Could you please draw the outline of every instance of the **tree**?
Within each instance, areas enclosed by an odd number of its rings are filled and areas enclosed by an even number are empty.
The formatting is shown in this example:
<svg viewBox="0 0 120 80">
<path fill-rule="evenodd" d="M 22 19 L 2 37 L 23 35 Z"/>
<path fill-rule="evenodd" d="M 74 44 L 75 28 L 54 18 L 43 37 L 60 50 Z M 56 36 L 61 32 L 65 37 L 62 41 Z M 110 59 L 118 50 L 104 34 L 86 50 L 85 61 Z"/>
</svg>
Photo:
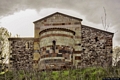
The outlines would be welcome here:
<svg viewBox="0 0 120 80">
<path fill-rule="evenodd" d="M 103 27 L 106 32 L 110 27 L 110 26 L 107 22 L 107 15 L 106 10 L 103 6 L 104 12 L 104 16 L 101 17 Z"/>
<path fill-rule="evenodd" d="M 113 50 L 114 54 L 113 52 L 113 65 L 116 66 L 117 62 L 120 61 L 120 47 L 118 46 L 116 46 Z"/>
<path fill-rule="evenodd" d="M 8 63 L 9 50 L 9 43 L 8 39 L 10 36 L 8 30 L 5 28 L 1 27 L 0 30 L 0 66 L 1 64 L 0 70 L 3 70 L 1 69 L 5 68 L 5 65 L 7 61 Z M 0 72 L 1 72 L 2 71 L 0 71 Z"/>
</svg>

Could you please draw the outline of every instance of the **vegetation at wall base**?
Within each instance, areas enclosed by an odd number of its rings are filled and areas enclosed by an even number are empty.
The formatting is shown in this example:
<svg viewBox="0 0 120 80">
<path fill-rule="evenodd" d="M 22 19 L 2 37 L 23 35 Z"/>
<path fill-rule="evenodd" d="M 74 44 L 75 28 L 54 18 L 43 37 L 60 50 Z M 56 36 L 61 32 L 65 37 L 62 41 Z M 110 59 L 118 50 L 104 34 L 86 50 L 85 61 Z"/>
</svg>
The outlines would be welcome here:
<svg viewBox="0 0 120 80">
<path fill-rule="evenodd" d="M 22 70 L 18 71 L 8 71 L 4 73 L 6 74 L 0 74 L 0 80 L 101 80 L 106 77 L 120 77 L 120 68 L 116 67 L 110 67 L 106 68 L 100 67 L 86 67 L 88 68 L 72 69 L 63 70 L 55 71 L 50 70 L 42 71 L 38 71 L 34 70 L 26 71 Z"/>
</svg>

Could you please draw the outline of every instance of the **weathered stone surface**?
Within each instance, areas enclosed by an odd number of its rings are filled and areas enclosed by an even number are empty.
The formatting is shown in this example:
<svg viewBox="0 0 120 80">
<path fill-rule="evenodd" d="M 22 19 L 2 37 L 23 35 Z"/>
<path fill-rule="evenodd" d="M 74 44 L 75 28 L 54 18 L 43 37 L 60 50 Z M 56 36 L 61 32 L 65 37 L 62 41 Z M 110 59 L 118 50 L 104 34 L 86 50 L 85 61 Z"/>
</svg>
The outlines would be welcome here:
<svg viewBox="0 0 120 80">
<path fill-rule="evenodd" d="M 12 69 L 17 69 L 18 70 L 22 69 L 26 70 L 27 69 L 31 69 L 33 66 L 33 59 L 34 45 L 33 47 L 34 43 L 34 41 L 35 40 L 31 39 L 26 38 L 28 39 L 22 38 L 18 39 L 14 38 L 9 38 L 10 40 L 10 45 L 13 47 L 10 47 L 11 52 L 10 55 L 11 55 L 10 58 L 10 64 Z"/>
<path fill-rule="evenodd" d="M 111 66 L 112 64 L 112 40 L 113 34 L 111 34 L 107 32 L 92 28 L 86 26 L 82 26 L 81 31 L 82 31 L 81 35 L 82 35 L 81 43 L 82 47 L 82 53 L 85 54 L 81 56 L 81 62 L 79 63 L 80 65 L 78 66 L 105 66 L 103 67 L 107 66 Z"/>
<path fill-rule="evenodd" d="M 68 64 L 74 66 L 78 67 L 97 66 L 105 66 L 103 67 L 109 66 L 111 65 L 112 57 L 112 43 L 113 33 L 101 30 L 86 26 L 82 25 L 81 24 L 82 19 L 80 19 L 66 15 L 60 13 L 56 13 L 51 15 L 34 22 L 35 26 L 35 38 L 39 38 L 35 41 L 31 42 L 30 39 L 28 41 L 30 41 L 30 43 L 34 43 L 34 48 L 31 47 L 30 49 L 26 49 L 25 46 L 29 46 L 24 44 L 27 42 L 27 41 L 21 38 L 21 39 L 16 40 L 15 44 L 13 39 L 12 41 L 11 39 L 11 45 L 10 47 L 12 51 L 13 52 L 10 52 L 15 54 L 11 54 L 13 59 L 14 58 L 16 59 L 11 61 L 11 62 L 14 68 L 18 68 L 18 64 L 20 64 L 19 68 L 23 68 L 28 67 L 32 65 L 32 60 L 34 60 L 34 65 L 41 69 L 47 69 L 51 68 L 51 67 L 56 69 L 61 67 L 62 66 L 67 66 Z M 32 50 L 34 49 L 34 55 L 32 55 Z M 32 46 L 33 46 L 33 44 L 29 45 Z M 31 64 L 27 64 L 28 62 Z M 34 58 L 34 59 L 32 58 L 33 56 Z M 25 65 L 26 62 L 27 65 Z"/>
</svg>

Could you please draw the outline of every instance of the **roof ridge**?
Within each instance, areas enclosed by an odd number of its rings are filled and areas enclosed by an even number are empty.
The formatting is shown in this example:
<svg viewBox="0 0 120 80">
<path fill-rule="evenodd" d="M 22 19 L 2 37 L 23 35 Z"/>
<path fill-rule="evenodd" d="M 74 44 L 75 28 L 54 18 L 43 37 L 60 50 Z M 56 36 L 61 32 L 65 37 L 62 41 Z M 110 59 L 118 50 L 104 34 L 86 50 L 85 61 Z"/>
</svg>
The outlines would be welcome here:
<svg viewBox="0 0 120 80">
<path fill-rule="evenodd" d="M 42 18 L 37 20 L 37 21 L 32 22 L 35 23 L 44 19 L 54 15 L 57 14 L 59 14 L 69 17 L 80 20 L 81 22 L 82 20 L 82 19 L 69 15 L 68 15 L 64 13 L 58 12 L 54 12 L 56 13 L 53 13 Z"/>
<path fill-rule="evenodd" d="M 112 34 L 114 34 L 114 33 L 107 31 L 100 29 L 89 26 L 85 25 L 80 25 L 83 26 L 90 28 L 101 31 Z"/>
</svg>

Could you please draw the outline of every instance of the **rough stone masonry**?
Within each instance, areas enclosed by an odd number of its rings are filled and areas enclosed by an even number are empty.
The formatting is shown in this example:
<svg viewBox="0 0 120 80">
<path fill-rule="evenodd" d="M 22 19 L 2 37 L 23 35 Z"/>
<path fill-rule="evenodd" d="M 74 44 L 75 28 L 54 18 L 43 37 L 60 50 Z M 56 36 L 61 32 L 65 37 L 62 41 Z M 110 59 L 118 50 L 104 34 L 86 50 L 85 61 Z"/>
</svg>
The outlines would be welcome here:
<svg viewBox="0 0 120 80">
<path fill-rule="evenodd" d="M 11 44 L 10 47 L 11 52 L 10 53 L 11 56 L 10 65 L 16 69 L 22 69 L 30 67 L 36 68 L 41 70 L 44 69 L 56 69 L 67 68 L 73 66 L 77 68 L 81 67 L 96 66 L 101 66 L 105 67 L 113 65 L 112 64 L 112 43 L 113 33 L 94 28 L 87 26 L 81 24 L 82 21 L 83 20 L 78 18 L 61 13 L 57 12 L 52 14 L 34 22 L 34 37 L 32 38 L 9 38 L 10 44 Z"/>
</svg>

